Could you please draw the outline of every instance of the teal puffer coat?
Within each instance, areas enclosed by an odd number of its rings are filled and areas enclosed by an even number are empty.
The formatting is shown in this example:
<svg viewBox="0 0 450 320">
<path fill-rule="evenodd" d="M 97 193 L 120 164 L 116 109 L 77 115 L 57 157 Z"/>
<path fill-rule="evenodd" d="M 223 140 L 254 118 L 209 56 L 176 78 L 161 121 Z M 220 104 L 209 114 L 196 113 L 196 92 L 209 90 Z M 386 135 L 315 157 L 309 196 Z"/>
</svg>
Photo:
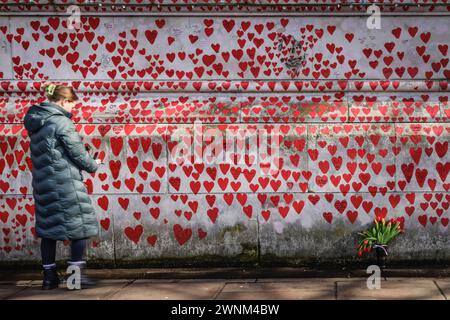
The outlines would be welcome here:
<svg viewBox="0 0 450 320">
<path fill-rule="evenodd" d="M 91 173 L 98 169 L 98 165 L 86 150 L 81 138 L 71 120 L 72 114 L 53 102 L 44 102 L 38 105 L 31 106 L 24 118 L 24 125 L 30 138 L 30 145 L 32 165 L 32 178 L 33 196 L 35 201 L 36 233 L 38 237 L 59 240 L 73 240 L 91 237 L 98 234 L 98 224 L 92 204 L 86 188 L 84 184 L 81 169 Z"/>
</svg>

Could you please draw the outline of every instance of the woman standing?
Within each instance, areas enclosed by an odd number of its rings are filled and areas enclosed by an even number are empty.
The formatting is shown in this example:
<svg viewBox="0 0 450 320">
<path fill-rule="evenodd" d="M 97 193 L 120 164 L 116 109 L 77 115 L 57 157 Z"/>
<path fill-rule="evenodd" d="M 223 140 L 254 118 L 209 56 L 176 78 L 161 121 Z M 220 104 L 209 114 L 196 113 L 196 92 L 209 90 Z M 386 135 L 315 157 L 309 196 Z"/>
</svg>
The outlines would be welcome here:
<svg viewBox="0 0 450 320">
<path fill-rule="evenodd" d="M 81 287 L 95 284 L 95 280 L 86 277 L 83 271 L 87 265 L 83 258 L 85 253 L 87 239 L 98 234 L 98 224 L 93 207 L 84 184 L 81 169 L 93 174 L 98 168 L 99 160 L 94 160 L 87 151 L 71 119 L 71 110 L 78 99 L 72 87 L 60 85 L 50 84 L 45 87 L 47 101 L 30 107 L 24 119 L 24 125 L 29 134 L 32 165 L 32 178 L 33 196 L 35 201 L 36 229 L 37 236 L 41 238 L 41 253 L 44 272 L 42 289 L 52 289 L 58 287 L 60 280 L 58 276 L 55 260 L 57 240 L 71 240 L 71 260 L 68 264 L 79 266 L 81 270 Z"/>
</svg>

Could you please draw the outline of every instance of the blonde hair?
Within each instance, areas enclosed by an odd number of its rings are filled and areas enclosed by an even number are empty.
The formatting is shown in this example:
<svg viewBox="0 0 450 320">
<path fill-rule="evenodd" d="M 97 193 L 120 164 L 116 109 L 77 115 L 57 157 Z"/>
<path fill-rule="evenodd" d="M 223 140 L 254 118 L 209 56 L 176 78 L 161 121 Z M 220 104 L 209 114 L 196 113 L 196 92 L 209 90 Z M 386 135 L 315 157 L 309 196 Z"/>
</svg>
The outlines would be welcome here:
<svg viewBox="0 0 450 320">
<path fill-rule="evenodd" d="M 49 101 L 56 102 L 62 99 L 66 99 L 72 102 L 77 101 L 78 97 L 75 92 L 73 88 L 74 87 L 62 85 L 50 83 L 44 85 L 44 89 L 47 97 Z"/>
</svg>

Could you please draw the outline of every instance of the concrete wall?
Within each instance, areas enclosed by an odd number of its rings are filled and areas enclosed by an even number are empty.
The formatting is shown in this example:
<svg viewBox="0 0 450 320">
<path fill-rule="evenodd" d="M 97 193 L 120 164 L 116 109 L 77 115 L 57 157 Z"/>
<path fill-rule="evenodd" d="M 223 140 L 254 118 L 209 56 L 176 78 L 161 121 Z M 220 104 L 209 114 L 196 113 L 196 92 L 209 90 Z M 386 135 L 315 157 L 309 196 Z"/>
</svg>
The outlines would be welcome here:
<svg viewBox="0 0 450 320">
<path fill-rule="evenodd" d="M 404 217 L 406 232 L 392 247 L 391 259 L 449 259 L 450 160 L 448 151 L 450 136 L 449 75 L 450 16 L 446 6 L 412 8 L 384 7 L 380 31 L 366 28 L 367 16 L 360 7 L 343 7 L 341 16 L 315 5 L 316 14 L 304 13 L 306 7 L 290 7 L 266 13 L 268 6 L 250 6 L 251 10 L 264 12 L 250 14 L 238 6 L 208 10 L 184 5 L 159 8 L 157 12 L 137 13 L 139 7 L 128 6 L 117 12 L 110 8 L 83 7 L 82 30 L 68 30 L 64 7 L 44 5 L 30 8 L 4 6 L 0 18 L 0 256 L 1 262 L 39 260 L 38 241 L 34 236 L 34 209 L 32 195 L 28 136 L 21 123 L 29 106 L 43 99 L 41 85 L 46 79 L 70 83 L 78 89 L 82 102 L 74 112 L 74 120 L 84 140 L 102 152 L 106 164 L 95 174 L 83 173 L 99 219 L 101 234 L 89 244 L 90 259 L 157 264 L 172 261 L 176 264 L 289 263 L 355 257 L 356 233 L 370 224 L 376 216 Z M 192 135 L 199 119 L 205 126 L 226 134 L 226 130 L 280 130 L 282 170 L 267 174 L 264 164 L 245 162 L 241 164 L 225 161 L 209 165 L 182 163 L 169 154 L 179 143 L 177 133 Z M 250 148 L 240 141 L 236 146 L 238 155 Z M 60 250 L 61 258 L 67 253 L 67 242 Z M 294 64 L 304 57 L 304 63 Z"/>
</svg>

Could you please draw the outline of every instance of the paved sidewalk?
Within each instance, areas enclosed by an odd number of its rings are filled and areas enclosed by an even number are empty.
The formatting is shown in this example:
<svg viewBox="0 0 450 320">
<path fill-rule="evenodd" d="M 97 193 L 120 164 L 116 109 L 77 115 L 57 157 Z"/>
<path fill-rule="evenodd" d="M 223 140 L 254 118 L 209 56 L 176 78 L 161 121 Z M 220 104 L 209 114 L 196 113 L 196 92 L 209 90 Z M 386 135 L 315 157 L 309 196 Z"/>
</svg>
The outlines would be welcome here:
<svg viewBox="0 0 450 320">
<path fill-rule="evenodd" d="M 94 288 L 75 291 L 69 291 L 62 285 L 57 289 L 49 291 L 40 290 L 41 281 L 37 280 L 17 281 L 0 281 L 0 299 L 11 299 L 15 300 L 32 299 L 56 299 L 71 300 L 76 299 L 103 300 L 108 299 L 170 300 L 175 299 L 188 300 L 192 299 L 207 300 L 217 300 L 240 299 L 250 300 L 259 299 L 297 299 L 306 300 L 317 299 L 334 300 L 363 299 L 419 299 L 446 300 L 450 298 L 450 278 L 406 278 L 389 278 L 381 280 L 381 289 L 368 290 L 366 283 L 366 278 L 267 278 L 241 279 L 112 279 L 104 279 L 99 281 L 99 285 Z"/>
</svg>

